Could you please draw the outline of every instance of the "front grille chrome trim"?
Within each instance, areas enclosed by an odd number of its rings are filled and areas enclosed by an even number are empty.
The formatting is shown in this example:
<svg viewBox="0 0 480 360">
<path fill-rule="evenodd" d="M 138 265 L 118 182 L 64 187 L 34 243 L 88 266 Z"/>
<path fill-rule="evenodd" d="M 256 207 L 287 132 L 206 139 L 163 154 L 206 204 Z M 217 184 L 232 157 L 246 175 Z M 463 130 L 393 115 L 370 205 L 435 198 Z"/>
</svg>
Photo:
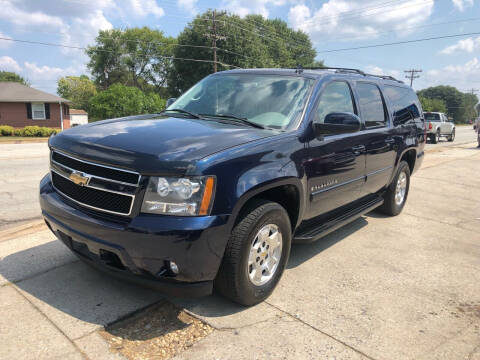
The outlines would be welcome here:
<svg viewBox="0 0 480 360">
<path fill-rule="evenodd" d="M 66 168 L 68 168 L 67 166 L 57 162 L 52 158 L 54 152 L 55 152 L 71 159 L 77 161 L 95 166 L 106 168 L 118 171 L 137 175 L 138 179 L 136 183 L 124 182 L 107 178 L 104 178 L 96 175 L 88 174 L 93 177 L 121 184 L 133 186 L 137 186 L 138 187 L 140 183 L 141 177 L 140 173 L 133 171 L 115 167 L 110 166 L 96 163 L 80 159 L 67 154 L 52 147 L 50 154 L 50 161 L 60 165 Z M 74 170 L 70 168 L 68 169 Z"/>
<path fill-rule="evenodd" d="M 54 185 L 53 181 L 51 181 L 52 185 L 56 192 L 65 197 L 71 201 L 76 203 L 87 208 L 103 212 L 117 215 L 126 216 L 130 216 L 133 208 L 135 197 L 134 195 L 106 190 L 91 186 L 84 186 L 87 187 L 94 188 L 94 189 L 102 191 L 114 193 L 130 197 L 132 198 L 129 211 L 128 213 L 118 212 L 112 211 L 86 204 L 72 198 L 61 191 Z M 55 170 L 51 168 L 51 172 L 53 172 L 62 177 L 70 181 L 72 181 L 68 177 Z"/>
</svg>

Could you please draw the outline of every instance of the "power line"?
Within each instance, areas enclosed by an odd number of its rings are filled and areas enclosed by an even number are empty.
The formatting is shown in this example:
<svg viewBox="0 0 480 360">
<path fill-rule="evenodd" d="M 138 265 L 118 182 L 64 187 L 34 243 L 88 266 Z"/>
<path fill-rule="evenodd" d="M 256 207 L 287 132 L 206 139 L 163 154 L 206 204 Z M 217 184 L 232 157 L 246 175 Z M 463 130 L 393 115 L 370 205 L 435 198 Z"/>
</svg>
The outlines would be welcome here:
<svg viewBox="0 0 480 360">
<path fill-rule="evenodd" d="M 411 43 L 427 41 L 434 40 L 449 38 L 476 35 L 480 35 L 480 32 L 474 32 L 470 33 L 456 34 L 434 37 L 426 38 L 412 40 L 395 42 L 387 43 L 372 45 L 353 47 L 347 48 L 333 49 L 329 50 L 317 51 L 317 53 L 328 53 L 346 51 L 380 47 Z"/>
<path fill-rule="evenodd" d="M 475 17 L 477 18 L 458 19 L 458 20 L 443 22 L 434 23 L 425 25 L 420 25 L 402 28 L 398 29 L 403 31 L 408 30 L 420 28 L 424 28 L 442 25 L 453 24 L 472 21 L 480 21 L 480 17 Z M 327 39 L 329 42 L 333 40 L 337 41 L 340 40 L 345 40 L 347 39 L 352 40 L 352 36 L 345 36 L 343 37 L 330 37 Z M 393 33 L 397 30 L 390 30 L 388 31 L 378 32 L 372 33 L 368 33 L 365 35 L 379 35 Z"/>
<path fill-rule="evenodd" d="M 413 84 L 413 80 L 420 77 L 420 75 L 416 75 L 416 74 L 421 72 L 424 70 L 418 69 L 412 69 L 408 70 L 404 70 L 405 73 L 410 74 L 405 76 L 408 79 L 410 79 L 410 86 L 411 88 Z"/>
<path fill-rule="evenodd" d="M 83 47 L 70 45 L 51 43 L 26 40 L 1 37 L 0 36 L 0 40 L 16 42 L 30 44 L 47 46 L 67 48 L 81 50 L 87 50 L 87 48 Z M 171 56 L 166 56 L 156 55 L 159 57 L 165 59 L 198 62 L 212 63 L 212 60 L 194 59 L 177 57 Z M 118 54 L 116 51 L 101 49 L 96 49 L 96 51 L 112 53 Z M 216 62 L 224 66 L 238 68 L 237 66 L 223 63 L 224 62 Z M 140 54 L 136 56 L 145 57 L 149 57 L 144 54 Z"/>
</svg>

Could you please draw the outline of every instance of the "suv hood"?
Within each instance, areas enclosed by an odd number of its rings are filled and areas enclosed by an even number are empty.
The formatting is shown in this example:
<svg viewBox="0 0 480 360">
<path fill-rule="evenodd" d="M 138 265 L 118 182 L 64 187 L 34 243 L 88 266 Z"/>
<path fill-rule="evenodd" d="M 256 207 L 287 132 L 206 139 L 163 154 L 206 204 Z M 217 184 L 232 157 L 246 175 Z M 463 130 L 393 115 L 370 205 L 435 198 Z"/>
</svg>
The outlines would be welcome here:
<svg viewBox="0 0 480 360">
<path fill-rule="evenodd" d="M 114 165 L 139 172 L 146 175 L 163 174 L 163 175 L 183 173 L 197 161 L 211 154 L 242 144 L 271 136 L 276 133 L 269 130 L 257 129 L 229 123 L 223 123 L 213 120 L 205 120 L 149 115 L 138 116 L 102 121 L 76 127 L 65 131 L 51 138 L 49 143 L 51 147 L 81 158 L 109 165 Z"/>
</svg>

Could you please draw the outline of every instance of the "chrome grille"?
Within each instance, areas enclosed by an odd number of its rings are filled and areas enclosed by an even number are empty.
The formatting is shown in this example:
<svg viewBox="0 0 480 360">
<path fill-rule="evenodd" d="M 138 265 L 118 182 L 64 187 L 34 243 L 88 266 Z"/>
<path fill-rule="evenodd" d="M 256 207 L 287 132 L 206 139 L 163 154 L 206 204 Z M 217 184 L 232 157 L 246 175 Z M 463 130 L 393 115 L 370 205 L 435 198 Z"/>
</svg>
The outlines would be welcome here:
<svg viewBox="0 0 480 360">
<path fill-rule="evenodd" d="M 51 154 L 50 165 L 52 182 L 53 186 L 58 193 L 82 206 L 92 209 L 113 214 L 127 216 L 131 214 L 140 179 L 140 174 L 130 171 L 98 164 L 83 160 L 78 159 L 54 149 Z"/>
</svg>

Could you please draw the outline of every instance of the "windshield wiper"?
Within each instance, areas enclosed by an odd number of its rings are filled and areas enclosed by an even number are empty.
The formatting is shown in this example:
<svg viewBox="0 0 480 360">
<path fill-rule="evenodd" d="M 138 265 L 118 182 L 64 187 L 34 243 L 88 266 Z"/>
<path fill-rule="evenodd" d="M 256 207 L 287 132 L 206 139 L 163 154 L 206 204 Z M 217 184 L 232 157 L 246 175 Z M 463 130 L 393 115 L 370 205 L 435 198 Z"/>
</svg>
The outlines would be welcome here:
<svg viewBox="0 0 480 360">
<path fill-rule="evenodd" d="M 159 114 L 163 114 L 163 113 L 172 111 L 190 115 L 192 117 L 198 119 L 202 119 L 202 117 L 198 114 L 182 109 L 168 109 L 163 111 Z"/>
<path fill-rule="evenodd" d="M 234 115 L 224 114 L 201 114 L 199 115 L 211 117 L 216 117 L 224 119 L 229 119 L 234 120 L 253 127 L 264 129 L 267 129 L 262 125 L 251 121 L 246 118 L 240 117 Z"/>
</svg>

